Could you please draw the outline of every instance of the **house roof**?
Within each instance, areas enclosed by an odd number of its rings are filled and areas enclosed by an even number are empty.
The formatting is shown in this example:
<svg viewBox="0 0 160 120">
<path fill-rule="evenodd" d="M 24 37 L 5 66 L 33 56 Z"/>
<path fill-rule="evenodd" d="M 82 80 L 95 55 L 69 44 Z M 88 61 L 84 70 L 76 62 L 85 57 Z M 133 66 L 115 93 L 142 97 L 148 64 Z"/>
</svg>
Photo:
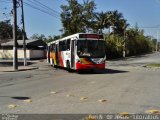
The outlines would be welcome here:
<svg viewBox="0 0 160 120">
<path fill-rule="evenodd" d="M 44 41 L 40 40 L 26 40 L 26 46 L 31 46 L 35 47 L 46 46 L 46 43 Z M 2 43 L 1 46 L 5 46 L 5 47 L 9 46 L 13 46 L 13 40 L 5 43 Z M 23 40 L 17 40 L 18 47 L 19 46 L 23 46 Z"/>
<path fill-rule="evenodd" d="M 10 39 L 0 39 L 0 44 L 10 41 L 12 40 Z"/>
</svg>

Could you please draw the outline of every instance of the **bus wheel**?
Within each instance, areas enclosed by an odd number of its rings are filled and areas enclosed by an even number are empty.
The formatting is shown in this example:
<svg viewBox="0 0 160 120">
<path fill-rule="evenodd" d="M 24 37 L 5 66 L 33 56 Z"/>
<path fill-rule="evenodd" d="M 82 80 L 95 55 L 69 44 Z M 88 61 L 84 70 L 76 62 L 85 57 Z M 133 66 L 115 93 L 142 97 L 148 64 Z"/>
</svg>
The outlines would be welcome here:
<svg viewBox="0 0 160 120">
<path fill-rule="evenodd" d="M 67 66 L 67 71 L 70 72 L 71 72 L 70 63 L 68 60 L 66 64 Z"/>
</svg>

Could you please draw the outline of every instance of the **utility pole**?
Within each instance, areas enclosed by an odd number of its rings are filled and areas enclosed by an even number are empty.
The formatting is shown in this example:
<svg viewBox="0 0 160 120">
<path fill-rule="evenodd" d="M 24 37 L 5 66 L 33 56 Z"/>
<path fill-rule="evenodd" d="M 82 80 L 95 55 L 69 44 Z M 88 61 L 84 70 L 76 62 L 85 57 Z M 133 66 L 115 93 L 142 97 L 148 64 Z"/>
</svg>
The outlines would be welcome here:
<svg viewBox="0 0 160 120">
<path fill-rule="evenodd" d="M 123 26 L 124 31 L 123 32 L 123 41 L 124 39 L 123 48 L 123 58 L 127 57 L 126 56 L 126 41 L 127 37 L 126 39 L 127 35 L 126 37 L 127 33 L 127 27 L 128 25 L 127 24 Z"/>
<path fill-rule="evenodd" d="M 158 50 L 158 41 L 159 37 L 158 30 L 157 31 L 157 35 L 156 48 L 156 53 Z"/>
<path fill-rule="evenodd" d="M 125 52 L 126 44 L 126 36 L 125 31 L 124 29 L 123 37 L 124 41 L 123 46 L 123 58 L 127 57 L 126 56 L 126 50 Z"/>
<path fill-rule="evenodd" d="M 16 6 L 17 2 L 16 0 L 13 0 L 13 68 L 16 72 L 18 70 L 18 66 L 17 51 L 17 10 Z"/>
<path fill-rule="evenodd" d="M 23 0 L 19 0 L 21 1 L 21 5 L 22 15 L 22 28 L 23 38 L 22 36 L 23 40 L 23 44 L 24 54 L 24 66 L 28 65 L 27 64 L 26 57 L 26 42 L 25 38 L 26 36 L 25 31 L 24 18 L 24 13 L 23 4 Z"/>
</svg>

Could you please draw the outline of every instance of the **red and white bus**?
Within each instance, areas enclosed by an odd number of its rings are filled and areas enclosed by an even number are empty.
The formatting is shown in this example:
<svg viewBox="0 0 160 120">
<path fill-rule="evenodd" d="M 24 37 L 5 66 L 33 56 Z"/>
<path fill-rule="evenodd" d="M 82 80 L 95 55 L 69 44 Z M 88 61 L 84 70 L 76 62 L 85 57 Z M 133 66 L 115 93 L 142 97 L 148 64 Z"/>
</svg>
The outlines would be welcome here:
<svg viewBox="0 0 160 120">
<path fill-rule="evenodd" d="M 55 67 L 58 66 L 63 67 L 68 69 L 66 70 L 72 70 L 70 69 L 77 70 L 96 69 L 105 69 L 105 58 L 106 60 L 105 51 L 105 42 L 103 38 L 103 35 L 97 34 L 80 33 L 76 33 L 78 34 L 71 35 L 55 41 L 48 43 L 47 51 L 47 61 Z"/>
</svg>

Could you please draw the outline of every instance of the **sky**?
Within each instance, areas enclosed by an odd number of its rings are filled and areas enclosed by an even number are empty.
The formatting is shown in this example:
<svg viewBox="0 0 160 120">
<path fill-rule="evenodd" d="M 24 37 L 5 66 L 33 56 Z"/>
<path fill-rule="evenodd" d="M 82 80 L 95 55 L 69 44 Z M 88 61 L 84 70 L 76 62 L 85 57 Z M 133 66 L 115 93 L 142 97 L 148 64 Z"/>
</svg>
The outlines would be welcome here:
<svg viewBox="0 0 160 120">
<path fill-rule="evenodd" d="M 156 38 L 160 39 L 160 0 L 94 0 L 96 4 L 96 11 L 99 12 L 103 11 L 104 12 L 112 10 L 117 10 L 122 13 L 124 17 L 130 25 L 130 27 L 134 27 L 137 22 L 139 29 L 144 29 L 145 35 L 150 35 Z M 53 10 L 51 14 L 52 15 L 49 15 L 40 11 L 36 9 L 34 9 L 30 6 L 28 4 L 32 5 L 37 6 L 34 2 L 35 0 L 23 0 L 24 2 L 25 25 L 26 32 L 28 37 L 30 37 L 34 34 L 36 33 L 40 34 L 44 34 L 46 37 L 50 35 L 52 36 L 55 35 L 59 35 L 62 33 L 59 31 L 62 27 L 62 26 L 59 14 L 61 13 L 61 9 L 60 6 L 66 4 L 67 4 L 66 0 L 37 0 L 38 1 L 45 5 Z M 12 0 L 0 0 L 0 21 L 2 21 L 10 18 L 13 21 L 11 16 L 9 14 L 12 8 Z M 17 9 L 18 13 L 18 25 L 21 26 L 20 21 L 20 15 L 21 9 L 19 8 Z M 84 0 L 78 0 L 80 3 Z"/>
</svg>

